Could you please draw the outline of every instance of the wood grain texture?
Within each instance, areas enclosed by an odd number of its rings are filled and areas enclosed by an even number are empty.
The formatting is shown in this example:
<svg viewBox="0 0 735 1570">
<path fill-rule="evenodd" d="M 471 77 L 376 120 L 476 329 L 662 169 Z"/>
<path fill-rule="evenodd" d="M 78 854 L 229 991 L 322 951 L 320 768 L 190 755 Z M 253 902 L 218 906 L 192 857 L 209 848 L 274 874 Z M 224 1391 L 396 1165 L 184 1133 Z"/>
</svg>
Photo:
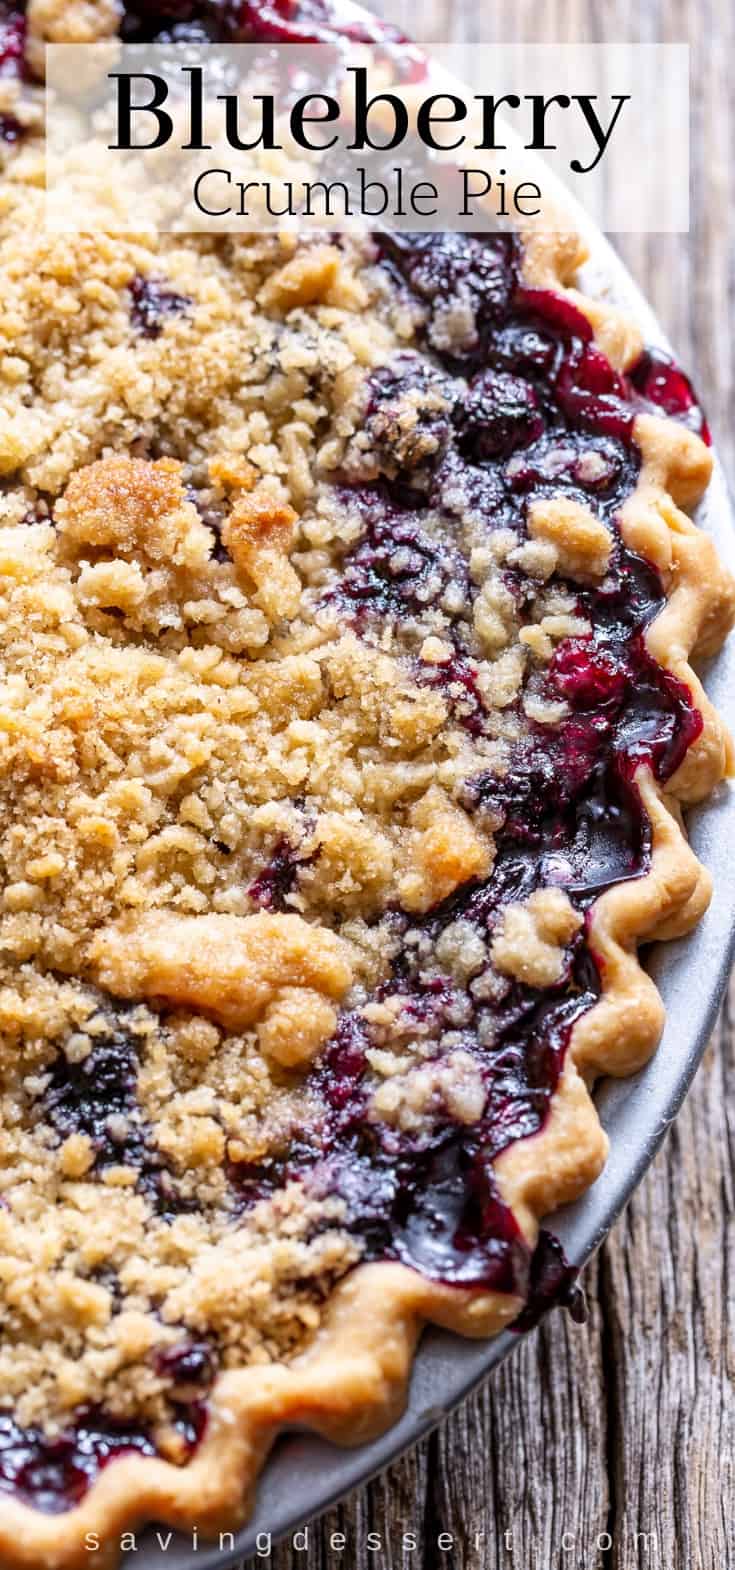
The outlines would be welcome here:
<svg viewBox="0 0 735 1570">
<path fill-rule="evenodd" d="M 285 1545 L 273 1551 L 272 1570 L 512 1570 L 723 1570 L 735 1564 L 735 1285 L 729 1263 L 735 1255 L 735 1030 L 727 1006 L 688 1099 L 665 1147 L 585 1278 L 591 1317 L 583 1328 L 556 1314 L 427 1442 L 311 1527 L 308 1552 Z M 597 41 L 625 39 L 690 41 L 692 75 L 692 231 L 689 237 L 625 236 L 619 247 L 698 386 L 731 477 L 735 471 L 735 437 L 731 415 L 735 385 L 735 222 L 733 196 L 735 9 L 729 0 L 503 0 L 376 0 L 374 7 L 421 41 Z M 401 1549 L 402 1532 L 416 1534 L 416 1551 Z M 329 1546 L 334 1532 L 348 1539 L 344 1552 Z M 380 1534 L 380 1548 L 369 1549 L 369 1532 Z"/>
</svg>

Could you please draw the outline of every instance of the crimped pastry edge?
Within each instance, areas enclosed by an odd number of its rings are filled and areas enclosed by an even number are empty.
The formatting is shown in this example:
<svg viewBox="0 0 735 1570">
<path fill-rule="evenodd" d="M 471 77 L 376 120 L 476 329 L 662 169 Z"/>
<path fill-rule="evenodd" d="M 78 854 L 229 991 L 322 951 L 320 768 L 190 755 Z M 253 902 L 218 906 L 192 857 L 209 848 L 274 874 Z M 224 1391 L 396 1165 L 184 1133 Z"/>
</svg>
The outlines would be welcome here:
<svg viewBox="0 0 735 1570">
<path fill-rule="evenodd" d="M 667 603 L 646 633 L 647 646 L 656 660 L 688 685 L 704 726 L 664 790 L 645 767 L 635 777 L 653 829 L 650 872 L 606 891 L 595 903 L 589 916 L 591 944 L 602 970 L 602 997 L 573 1027 L 562 1074 L 543 1129 L 503 1151 L 495 1166 L 500 1189 L 532 1246 L 541 1216 L 583 1194 L 604 1166 L 608 1145 L 589 1092 L 598 1075 L 628 1076 L 643 1065 L 658 1044 L 665 1012 L 657 988 L 636 960 L 637 941 L 680 936 L 695 926 L 709 903 L 711 880 L 687 842 L 680 809 L 709 795 L 733 765 L 733 744 L 688 661 L 718 650 L 735 620 L 735 582 L 718 558 L 714 544 L 680 509 L 696 505 L 708 484 L 713 460 L 700 439 L 670 419 L 639 414 L 633 432 L 643 460 L 637 485 L 620 512 L 624 543 L 656 565 L 663 579 Z M 208 1429 L 193 1459 L 184 1467 L 141 1455 L 122 1456 L 101 1472 L 78 1507 L 51 1517 L 10 1497 L 0 1505 L 0 1554 L 5 1565 L 32 1570 L 78 1570 L 92 1562 L 88 1534 L 94 1534 L 93 1562 L 103 1570 L 119 1561 L 120 1535 L 152 1520 L 205 1535 L 235 1529 L 247 1519 L 255 1482 L 275 1438 L 286 1428 L 306 1428 L 342 1445 L 359 1445 L 380 1435 L 398 1419 L 405 1405 L 413 1355 L 421 1330 L 427 1322 L 473 1338 L 493 1335 L 512 1322 L 523 1305 L 518 1297 L 432 1283 L 405 1266 L 386 1262 L 360 1266 L 335 1289 L 324 1323 L 310 1347 L 290 1364 L 221 1374 L 210 1395 Z M 618 369 L 631 364 L 642 346 L 634 321 L 610 305 L 580 295 L 571 282 L 586 253 L 576 233 L 525 234 L 523 277 L 528 284 L 560 291 L 588 317 L 597 343 Z"/>
</svg>

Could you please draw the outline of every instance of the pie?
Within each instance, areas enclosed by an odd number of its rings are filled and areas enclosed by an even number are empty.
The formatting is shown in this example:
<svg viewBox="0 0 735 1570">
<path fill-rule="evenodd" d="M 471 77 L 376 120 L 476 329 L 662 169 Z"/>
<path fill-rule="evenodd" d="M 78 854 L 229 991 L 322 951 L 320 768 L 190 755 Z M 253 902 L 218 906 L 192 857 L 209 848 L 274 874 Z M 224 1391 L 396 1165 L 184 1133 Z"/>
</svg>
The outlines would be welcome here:
<svg viewBox="0 0 735 1570">
<path fill-rule="evenodd" d="M 87 1566 L 89 1532 L 113 1564 L 120 1532 L 146 1518 L 210 1533 L 243 1521 L 251 1484 L 277 1433 L 292 1422 L 352 1444 L 385 1429 L 400 1411 L 417 1336 L 426 1321 L 483 1337 L 518 1319 L 539 1274 L 539 1218 L 581 1194 L 602 1169 L 607 1147 L 589 1092 L 597 1075 L 629 1075 L 645 1062 L 661 1034 L 662 1001 L 637 959 L 637 944 L 689 931 L 707 906 L 710 880 L 686 842 L 681 808 L 706 797 L 729 770 L 729 741 L 688 660 L 718 650 L 735 615 L 735 586 L 688 512 L 706 489 L 711 465 L 707 427 L 686 376 L 658 351 L 644 349 L 634 321 L 573 287 L 584 249 L 574 235 L 51 236 L 42 230 L 42 41 L 126 37 L 321 37 L 334 22 L 321 0 L 203 1 L 29 0 L 27 15 L 5 3 L 0 24 L 0 137 L 3 143 L 0 321 L 1 960 L 0 989 L 0 1553 L 10 1566 Z"/>
</svg>

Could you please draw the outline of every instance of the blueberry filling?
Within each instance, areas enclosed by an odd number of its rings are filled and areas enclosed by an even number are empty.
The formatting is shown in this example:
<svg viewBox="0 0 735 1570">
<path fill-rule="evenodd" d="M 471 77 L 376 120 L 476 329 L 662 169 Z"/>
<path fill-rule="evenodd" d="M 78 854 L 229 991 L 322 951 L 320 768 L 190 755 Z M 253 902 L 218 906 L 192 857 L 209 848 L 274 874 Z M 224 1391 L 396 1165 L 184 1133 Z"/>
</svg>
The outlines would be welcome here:
<svg viewBox="0 0 735 1570">
<path fill-rule="evenodd" d="M 587 1320 L 587 1307 L 584 1293 L 578 1282 L 578 1270 L 567 1261 L 560 1243 L 548 1230 L 541 1229 L 537 1247 L 532 1258 L 528 1298 L 525 1307 L 514 1323 L 513 1328 L 520 1333 L 532 1329 L 549 1309 L 557 1305 L 566 1307 L 575 1323 L 582 1324 Z"/>
<path fill-rule="evenodd" d="M 227 43 L 241 41 L 240 22 L 242 7 L 238 0 L 126 0 L 120 34 L 126 43 Z"/>
<path fill-rule="evenodd" d="M 300 868 L 311 864 L 314 859 L 313 855 L 305 855 L 290 843 L 285 837 L 276 843 L 269 861 L 248 887 L 247 891 L 251 900 L 263 910 L 284 911 L 289 907 L 289 897 L 296 887 Z"/>
<path fill-rule="evenodd" d="M 247 41 L 271 43 L 334 43 L 336 34 L 355 43 L 367 43 L 388 38 L 400 39 L 402 35 L 387 25 L 377 22 L 372 26 L 369 21 L 349 22 L 336 16 L 337 7 L 328 0 L 245 0 L 240 9 L 240 26 Z"/>
<path fill-rule="evenodd" d="M 379 254 L 396 281 L 402 282 L 426 310 L 429 339 L 444 364 L 453 369 L 475 364 L 479 367 L 486 363 L 486 350 L 494 330 L 506 320 L 515 288 L 518 259 L 518 244 L 512 235 L 495 236 L 490 245 L 469 234 L 443 233 L 420 235 L 383 234 L 378 239 Z M 440 327 L 446 320 L 447 305 L 461 301 L 469 324 L 466 343 L 452 339 L 450 348 L 441 353 Z"/>
<path fill-rule="evenodd" d="M 24 57 L 26 30 L 25 6 L 21 4 L 10 5 L 0 0 L 0 81 L 12 78 L 24 80 L 27 74 Z M 0 118 L 0 141 L 10 145 L 20 142 L 24 133 L 20 122 L 12 113 L 1 113 Z"/>
<path fill-rule="evenodd" d="M 298 7 L 289 0 L 268 0 L 262 5 L 243 0 L 127 0 L 120 32 L 126 42 L 182 43 L 191 42 L 258 42 L 271 43 L 320 41 L 322 28 L 329 15 L 329 7 L 321 0 L 303 0 Z"/>
<path fill-rule="evenodd" d="M 200 1396 L 209 1389 L 214 1380 L 217 1369 L 217 1361 L 212 1348 L 207 1342 L 188 1340 L 161 1350 L 155 1360 L 157 1371 L 172 1382 L 173 1398 L 177 1403 Z"/>
<path fill-rule="evenodd" d="M 380 45 L 387 49 L 400 45 L 397 60 L 405 72 L 407 65 L 412 76 L 417 74 L 421 57 L 391 24 L 376 20 L 347 20 L 339 15 L 338 0 L 126 0 L 120 32 L 125 42 L 182 43 L 191 42 L 285 44 L 334 44 L 339 41 Z"/>
<path fill-rule="evenodd" d="M 54 1437 L 45 1436 L 39 1429 L 20 1429 L 9 1415 L 0 1413 L 0 1494 L 9 1494 L 47 1513 L 60 1513 L 78 1504 L 98 1474 L 109 1462 L 126 1455 L 156 1456 L 157 1451 L 153 1436 L 143 1427 L 116 1421 L 102 1412 L 83 1411 L 76 1414 L 73 1424 Z M 184 1456 L 191 1455 L 200 1441 L 206 1424 L 205 1408 L 197 1402 L 181 1407 L 174 1424 Z"/>
<path fill-rule="evenodd" d="M 488 532 L 511 525 L 523 539 L 529 503 L 549 495 L 576 499 L 613 527 L 615 541 L 607 575 L 594 589 L 563 584 L 593 631 L 561 642 L 544 673 L 543 696 L 566 704 L 566 715 L 553 728 L 531 721 L 513 749 L 508 772 L 467 778 L 463 805 L 493 824 L 497 857 L 489 880 L 462 888 L 420 924 L 397 915 L 401 953 L 384 988 L 438 1040 L 448 1028 L 481 1069 L 487 1097 L 481 1118 L 468 1129 L 440 1119 L 430 1135 L 412 1137 L 368 1120 L 367 1049 L 372 1045 L 368 1026 L 345 1018 L 315 1077 L 329 1110 L 318 1149 L 300 1152 L 288 1174 L 344 1197 L 351 1225 L 368 1258 L 398 1258 L 441 1280 L 535 1295 L 536 1306 L 563 1297 L 569 1282 L 553 1250 L 531 1256 L 495 1186 L 492 1162 L 507 1145 L 542 1128 L 560 1073 L 573 1024 L 599 997 L 600 977 L 584 926 L 569 947 L 566 972 L 556 985 L 542 990 L 503 981 L 487 999 L 473 982 L 462 996 L 426 965 L 447 925 L 460 919 L 488 939 L 504 906 L 549 885 L 561 887 L 581 914 L 612 884 L 645 874 L 650 859 L 650 825 L 633 778 L 642 763 L 663 783 L 675 771 L 703 724 L 686 688 L 652 659 L 645 646 L 645 629 L 665 603 L 656 571 L 626 548 L 616 531 L 616 512 L 635 486 L 640 458 L 634 442 L 634 415 L 657 406 L 703 430 L 688 382 L 658 355 L 644 355 L 628 378 L 618 374 L 591 341 L 591 327 L 575 306 L 560 296 L 520 285 L 516 244 L 510 237 L 380 236 L 380 262 L 425 308 L 424 338 L 450 409 L 451 430 L 424 415 L 429 372 L 411 370 L 408 356 L 371 379 L 367 423 L 371 436 L 397 424 L 396 402 L 411 390 L 420 415 L 418 437 L 430 435 L 437 458 L 420 477 L 410 460 L 344 495 L 365 522 L 329 596 L 363 636 L 375 637 L 387 621 L 402 633 L 420 611 L 441 609 L 458 585 L 460 605 L 474 593 L 453 536 L 468 508 Z M 435 665 L 414 662 L 419 679 L 443 691 L 454 717 L 473 735 L 483 734 L 486 718 L 462 608 L 449 616 L 453 652 Z M 465 341 L 444 335 L 442 311 L 448 297 L 463 298 L 469 315 Z M 444 515 L 444 531 L 429 533 L 427 506 Z M 522 597 L 525 583 L 508 572 L 508 585 Z"/>
<path fill-rule="evenodd" d="M 649 349 L 644 352 L 629 373 L 629 379 L 636 392 L 643 401 L 686 424 L 709 445 L 711 440 L 709 429 L 690 381 L 672 359 L 657 349 Z"/>
<path fill-rule="evenodd" d="M 441 540 L 429 534 L 422 525 L 421 506 L 405 509 L 395 499 L 395 487 L 378 486 L 352 491 L 349 500 L 365 522 L 358 544 L 347 555 L 339 585 L 328 598 L 349 611 L 356 626 L 361 629 L 376 618 L 406 618 L 419 615 L 429 606 L 446 605 L 448 594 L 458 605 L 465 606 L 469 595 L 469 581 L 466 563 L 447 537 Z"/>
<path fill-rule="evenodd" d="M 410 488 L 422 488 L 424 470 L 431 471 L 445 452 L 451 436 L 451 419 L 457 391 L 455 384 L 448 377 L 417 356 L 406 352 L 396 355 L 391 363 L 375 372 L 370 379 L 371 389 L 365 423 L 371 446 L 380 456 L 382 469 L 394 479 L 402 475 Z"/>
<path fill-rule="evenodd" d="M 63 1140 L 76 1133 L 87 1136 L 93 1148 L 97 1165 L 103 1166 L 129 1159 L 139 1160 L 142 1140 L 137 1119 L 136 1085 L 137 1081 L 137 1057 L 134 1039 L 125 1028 L 123 1013 L 119 1010 L 105 1032 L 94 1038 L 94 1044 L 86 1056 L 78 1060 L 61 1051 L 53 1062 L 43 1100 L 43 1112 Z"/>
<path fill-rule="evenodd" d="M 110 999 L 105 1012 L 105 1031 L 94 1037 L 92 1049 L 81 1060 L 61 1049 L 52 1064 L 39 1109 L 63 1141 L 74 1135 L 85 1135 L 91 1144 L 92 1169 L 100 1173 L 111 1166 L 129 1166 L 137 1172 L 137 1190 L 146 1196 L 157 1214 L 168 1219 L 191 1207 L 154 1144 L 151 1133 L 141 1113 L 137 1097 L 138 1053 L 135 1037 L 126 1025 L 125 1006 Z"/>
<path fill-rule="evenodd" d="M 581 940 L 572 958 L 568 979 L 551 995 L 511 982 L 495 1005 L 459 997 L 452 987 L 422 976 L 406 947 L 390 988 L 401 997 L 407 1015 L 429 1024 L 438 1031 L 463 1013 L 462 1046 L 472 1052 L 483 1074 L 487 1096 L 481 1120 L 467 1128 L 444 1119 L 429 1136 L 415 1139 L 367 1119 L 367 1031 L 361 1040 L 355 1021 L 344 1019 L 315 1076 L 329 1111 L 316 1164 L 308 1173 L 302 1150 L 292 1175 L 302 1175 L 314 1188 L 343 1196 L 366 1259 L 397 1259 L 443 1281 L 526 1295 L 529 1279 L 530 1255 L 511 1212 L 499 1196 L 491 1163 L 510 1142 L 538 1131 L 543 1123 L 561 1069 L 571 1027 L 599 993 L 599 981 Z M 454 897 L 427 922 L 432 941 L 451 920 L 474 915 L 465 890 L 465 901 Z M 489 883 L 474 890 L 476 920 L 488 921 L 501 895 Z"/>
<path fill-rule="evenodd" d="M 23 133 L 23 127 L 14 115 L 0 114 L 0 141 L 9 145 L 13 145 L 21 140 Z"/>
<path fill-rule="evenodd" d="M 472 660 L 455 651 L 447 658 L 437 663 L 418 662 L 416 672 L 418 683 L 440 690 L 444 696 L 452 715 L 470 735 L 481 735 L 485 729 L 485 706 L 478 687 L 477 668 Z"/>
<path fill-rule="evenodd" d="M 456 411 L 455 422 L 458 433 L 458 446 L 462 455 L 476 462 L 497 457 L 507 457 L 518 448 L 526 448 L 543 433 L 544 425 L 537 396 L 532 384 L 524 378 L 502 370 L 484 370 L 471 381 L 466 398 Z"/>
<path fill-rule="evenodd" d="M 8 4 L 6 0 L 2 0 L 0 7 L 0 78 L 14 77 L 24 79 L 26 72 L 24 57 L 26 30 L 25 4 Z"/>
<path fill-rule="evenodd" d="M 144 337 L 154 339 L 160 336 L 167 317 L 183 313 L 192 303 L 190 298 L 167 287 L 165 281 L 152 275 L 136 274 L 129 286 L 131 298 L 131 320 L 136 330 Z"/>
<path fill-rule="evenodd" d="M 539 881 L 562 882 L 567 891 L 594 897 L 611 883 L 645 871 L 649 846 L 647 820 L 632 779 L 639 764 L 649 764 L 658 780 L 665 781 L 680 764 L 688 747 L 701 732 L 701 715 L 692 707 L 687 689 L 648 655 L 642 634 L 664 600 L 654 571 L 619 544 L 608 577 L 598 590 L 579 591 L 579 608 L 594 622 L 591 637 L 566 639 L 558 645 L 547 672 L 547 692 L 567 702 L 569 713 L 554 730 L 534 724 L 516 748 L 511 769 L 503 779 L 487 773 L 466 781 L 465 806 L 497 812 L 502 820 L 500 843 L 528 847 L 538 859 Z"/>
</svg>

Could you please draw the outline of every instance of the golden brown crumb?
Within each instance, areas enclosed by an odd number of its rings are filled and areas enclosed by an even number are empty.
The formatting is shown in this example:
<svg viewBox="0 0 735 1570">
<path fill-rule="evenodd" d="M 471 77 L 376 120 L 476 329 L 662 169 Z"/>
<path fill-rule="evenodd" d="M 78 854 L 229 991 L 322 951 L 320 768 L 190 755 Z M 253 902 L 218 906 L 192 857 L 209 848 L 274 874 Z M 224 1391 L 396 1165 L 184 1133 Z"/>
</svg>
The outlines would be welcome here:
<svg viewBox="0 0 735 1570">
<path fill-rule="evenodd" d="M 223 528 L 223 538 L 236 565 L 256 586 L 256 600 L 271 619 L 294 616 L 298 608 L 301 589 L 301 583 L 288 558 L 294 542 L 297 513 L 290 505 L 264 493 L 243 496 L 236 502 Z"/>
<path fill-rule="evenodd" d="M 607 569 L 613 539 L 608 528 L 581 504 L 568 497 L 532 501 L 529 507 L 529 532 L 534 540 L 543 541 L 555 548 L 559 570 L 571 578 L 592 579 L 602 577 Z"/>
<path fill-rule="evenodd" d="M 303 992 L 303 1008 L 307 1013 L 313 992 L 335 999 L 343 997 L 352 978 L 347 946 L 328 929 L 308 924 L 300 916 L 261 913 L 248 916 L 216 915 L 189 916 L 160 911 L 137 914 L 98 931 L 90 947 L 89 961 L 96 980 L 115 996 L 134 998 L 159 997 L 180 1006 L 205 1010 L 235 1033 L 254 1024 L 277 1005 L 285 988 L 294 1007 L 294 992 Z"/>
</svg>

